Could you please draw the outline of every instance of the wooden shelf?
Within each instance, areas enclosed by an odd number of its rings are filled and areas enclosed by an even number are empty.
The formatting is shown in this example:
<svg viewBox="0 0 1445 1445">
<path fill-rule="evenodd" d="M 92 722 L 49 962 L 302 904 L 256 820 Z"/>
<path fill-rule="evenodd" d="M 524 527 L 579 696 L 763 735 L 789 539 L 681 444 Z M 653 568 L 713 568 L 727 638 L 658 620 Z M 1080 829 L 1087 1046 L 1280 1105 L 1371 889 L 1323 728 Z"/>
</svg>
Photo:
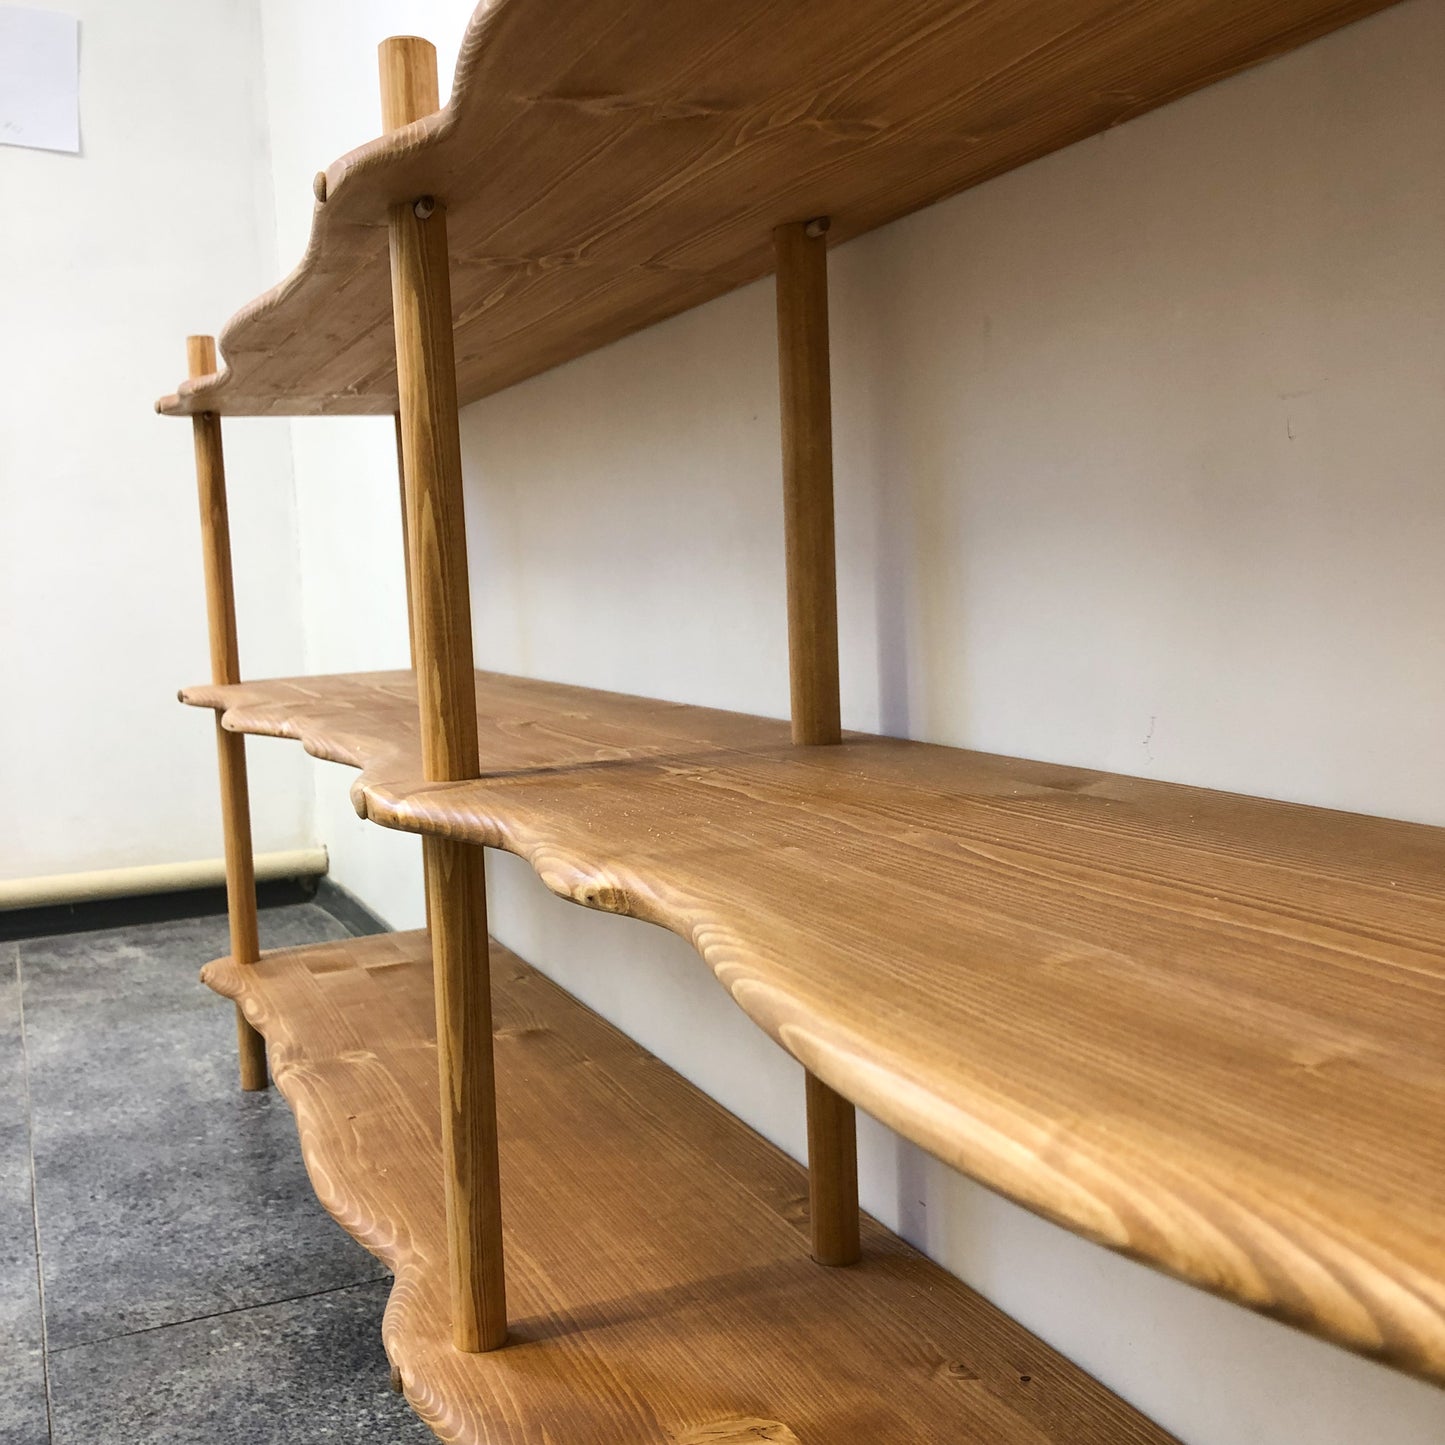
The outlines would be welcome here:
<svg viewBox="0 0 1445 1445">
<path fill-rule="evenodd" d="M 553 891 L 587 905 L 658 922 L 690 940 L 743 1009 L 822 1080 L 943 1160 L 1075 1231 L 1217 1293 L 1425 1377 L 1445 1379 L 1445 830 L 895 740 L 853 736 L 836 748 L 795 749 L 782 722 L 478 673 L 483 778 L 441 785 L 420 780 L 414 683 L 407 672 L 193 688 L 182 699 L 222 710 L 230 730 L 299 738 L 312 753 L 362 768 L 353 793 L 361 812 L 383 824 L 505 848 L 527 859 Z"/>
<path fill-rule="evenodd" d="M 240 311 L 222 331 L 223 370 L 185 382 L 158 406 L 165 413 L 278 414 L 392 413 L 398 410 L 386 230 L 387 206 L 434 194 L 448 205 L 458 393 L 467 403 L 733 289 L 772 271 L 771 228 L 783 221 L 830 215 L 836 240 L 849 238 L 1125 120 L 1385 7 L 1389 0 L 1174 0 L 1121 6 L 1116 0 L 907 0 L 747 0 L 741 4 L 597 5 L 594 0 L 496 0 L 478 8 L 463 41 L 449 105 L 432 116 L 355 149 L 327 169 L 306 255 L 288 279 Z"/>
<path fill-rule="evenodd" d="M 761 1440 L 806 1445 L 935 1445 L 944 1441 L 988 1441 L 992 1445 L 1164 1445 L 1171 1438 L 965 1287 L 870 1220 L 865 1222 L 865 1260 L 849 1270 L 826 1270 L 806 1258 L 804 1171 L 703 1095 L 506 951 L 493 946 L 499 1113 L 512 1328 L 508 1345 L 495 1353 L 462 1355 L 450 1346 L 432 979 L 425 933 L 359 939 L 269 954 L 250 966 L 219 960 L 203 976 L 265 1035 L 276 1082 L 294 1109 L 308 1170 L 325 1208 L 396 1273 L 382 1334 L 412 1405 L 444 1440 L 482 1445 L 752 1445 Z"/>
</svg>

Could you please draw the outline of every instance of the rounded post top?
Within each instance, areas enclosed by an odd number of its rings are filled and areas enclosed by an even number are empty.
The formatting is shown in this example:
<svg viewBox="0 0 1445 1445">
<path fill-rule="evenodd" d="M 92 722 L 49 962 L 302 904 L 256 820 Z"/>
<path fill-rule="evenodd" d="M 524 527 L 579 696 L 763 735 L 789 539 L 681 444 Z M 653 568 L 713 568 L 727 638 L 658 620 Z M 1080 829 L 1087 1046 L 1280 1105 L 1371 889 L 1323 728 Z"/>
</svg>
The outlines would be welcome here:
<svg viewBox="0 0 1445 1445">
<path fill-rule="evenodd" d="M 395 36 L 382 41 L 378 49 L 383 129 L 390 132 L 433 113 L 440 108 L 436 49 L 430 42 L 417 36 Z"/>
<path fill-rule="evenodd" d="M 216 349 L 214 337 L 208 335 L 192 335 L 187 337 L 186 342 L 188 377 L 192 379 L 199 377 L 210 375 L 216 371 Z"/>
</svg>

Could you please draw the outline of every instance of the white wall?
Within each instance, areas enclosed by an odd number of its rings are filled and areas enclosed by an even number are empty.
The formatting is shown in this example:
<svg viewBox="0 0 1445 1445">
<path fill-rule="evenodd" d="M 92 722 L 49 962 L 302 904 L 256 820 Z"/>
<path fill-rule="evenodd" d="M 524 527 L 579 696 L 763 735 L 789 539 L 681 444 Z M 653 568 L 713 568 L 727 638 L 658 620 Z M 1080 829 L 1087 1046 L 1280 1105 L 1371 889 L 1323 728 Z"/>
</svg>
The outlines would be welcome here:
<svg viewBox="0 0 1445 1445">
<path fill-rule="evenodd" d="M 63 0 L 52 7 L 81 17 L 82 156 L 0 147 L 0 615 L 0 878 L 219 857 L 221 841 L 211 724 L 174 700 L 178 686 L 210 678 L 190 425 L 154 415 L 153 402 L 185 373 L 185 334 L 215 329 L 237 303 L 275 280 L 276 255 L 260 75 L 260 31 L 254 0 Z M 302 664 L 288 437 L 275 425 L 234 424 L 227 431 L 243 663 L 257 675 L 296 671 Z M 306 769 L 293 747 L 251 745 L 257 847 L 290 849 L 312 841 Z"/>
<path fill-rule="evenodd" d="M 1411 3 L 835 251 L 832 266 L 845 721 L 941 741 L 1445 823 L 1441 644 L 1445 346 L 1443 0 Z M 772 297 L 763 283 L 473 407 L 464 416 L 478 662 L 524 673 L 781 715 L 787 700 Z M 866 1206 L 1194 1445 L 1436 1445 L 1445 1435 L 1445 1395 L 1167 1280 L 1034 1219 L 865 1122 L 861 1180 Z M 804 1146 L 800 1071 L 741 1016 L 685 945 L 658 930 L 561 905 L 514 858 L 492 859 L 494 931 L 796 1155 Z M 323 669 L 399 663 L 406 655 L 399 574 L 357 576 L 356 552 L 374 539 L 399 549 L 391 436 L 384 423 L 296 424 L 310 664 Z M 264 0 L 283 256 L 300 254 L 311 171 L 377 127 L 372 44 L 387 32 L 420 31 L 453 53 L 462 4 Z M 421 920 L 414 844 L 353 823 L 336 769 L 317 775 L 322 819 L 339 879 L 399 926 Z"/>
<path fill-rule="evenodd" d="M 319 673 L 409 666 L 399 490 L 393 422 L 386 418 L 317 419 L 292 422 L 307 672 Z M 381 128 L 376 46 L 388 34 L 422 34 L 438 45 L 443 100 L 472 7 L 460 0 L 258 0 L 262 21 L 277 235 L 283 269 L 289 269 L 305 250 L 313 208 L 311 181 L 316 171 Z M 419 841 L 360 822 L 349 801 L 350 773 L 342 768 L 313 765 L 312 782 L 316 826 L 331 854 L 331 876 L 400 928 L 424 922 Z"/>
</svg>

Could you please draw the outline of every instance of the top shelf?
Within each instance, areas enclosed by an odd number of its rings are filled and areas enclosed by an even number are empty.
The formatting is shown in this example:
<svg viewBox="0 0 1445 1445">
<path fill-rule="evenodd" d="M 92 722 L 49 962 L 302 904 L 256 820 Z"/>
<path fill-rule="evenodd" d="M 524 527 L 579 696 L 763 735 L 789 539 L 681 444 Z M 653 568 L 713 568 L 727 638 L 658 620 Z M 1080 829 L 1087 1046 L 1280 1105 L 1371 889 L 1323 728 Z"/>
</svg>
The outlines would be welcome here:
<svg viewBox="0 0 1445 1445">
<path fill-rule="evenodd" d="M 301 415 L 395 413 L 397 402 L 386 220 L 388 205 L 430 193 L 448 205 L 458 396 L 464 405 L 720 295 L 772 271 L 772 227 L 827 214 L 833 240 L 846 240 L 1384 8 L 1393 0 L 839 0 L 695 0 L 597 5 L 594 0 L 490 0 L 474 14 L 460 51 L 451 99 L 436 115 L 364 145 L 330 165 L 304 260 L 285 281 L 238 312 L 221 332 L 222 371 L 184 383 L 157 407 L 166 414 Z"/>
<path fill-rule="evenodd" d="M 823 1081 L 952 1165 L 1080 1233 L 1220 1294 L 1442 1383 L 1445 1375 L 1445 830 L 885 738 L 850 735 L 839 747 L 792 747 L 786 723 L 484 673 L 476 678 L 483 777 L 431 784 L 420 776 L 415 680 L 406 672 L 190 688 L 185 701 L 222 710 L 228 730 L 299 738 L 310 752 L 363 769 L 352 796 L 375 822 L 515 851 L 561 896 L 663 925 L 691 942 L 743 1010 Z"/>
</svg>

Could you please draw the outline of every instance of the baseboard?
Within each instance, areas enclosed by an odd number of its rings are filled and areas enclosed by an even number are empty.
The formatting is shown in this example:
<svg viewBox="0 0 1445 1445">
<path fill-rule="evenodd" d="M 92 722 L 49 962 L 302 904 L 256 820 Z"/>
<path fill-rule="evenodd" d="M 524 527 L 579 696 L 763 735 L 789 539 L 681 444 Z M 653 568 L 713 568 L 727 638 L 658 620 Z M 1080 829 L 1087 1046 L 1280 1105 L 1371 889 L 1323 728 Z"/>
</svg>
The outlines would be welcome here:
<svg viewBox="0 0 1445 1445">
<path fill-rule="evenodd" d="M 0 941 L 36 938 L 51 935 L 91 931 L 226 913 L 226 896 L 224 887 L 211 887 L 0 911 Z M 258 907 L 265 909 L 318 900 L 318 880 L 314 876 L 261 882 L 257 886 Z M 364 932 L 387 931 L 367 926 Z M 342 919 L 351 928 L 350 919 Z"/>
</svg>

